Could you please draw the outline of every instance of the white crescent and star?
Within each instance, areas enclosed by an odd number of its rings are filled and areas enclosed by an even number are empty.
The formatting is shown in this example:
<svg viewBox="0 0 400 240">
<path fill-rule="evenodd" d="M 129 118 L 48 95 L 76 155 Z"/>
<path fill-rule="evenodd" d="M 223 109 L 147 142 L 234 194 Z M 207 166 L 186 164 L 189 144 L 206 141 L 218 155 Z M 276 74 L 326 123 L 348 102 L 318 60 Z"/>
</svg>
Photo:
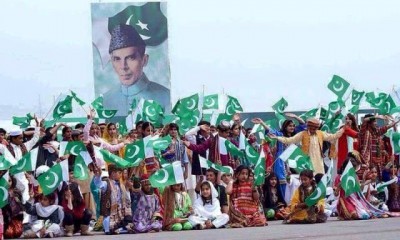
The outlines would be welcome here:
<svg viewBox="0 0 400 240">
<path fill-rule="evenodd" d="M 168 172 L 164 169 L 160 169 L 160 171 L 164 172 L 164 178 L 160 180 L 161 181 L 156 180 L 157 182 L 162 184 L 166 183 L 169 177 L 169 176 Z"/>
<path fill-rule="evenodd" d="M 317 190 L 317 193 L 315 197 L 309 199 L 313 200 L 316 200 L 320 198 L 322 194 L 322 192 L 320 188 L 315 189 Z"/>
<path fill-rule="evenodd" d="M 25 168 L 26 162 L 26 158 L 23 158 L 22 165 L 19 167 L 15 169 L 19 171 L 22 170 L 23 170 L 24 166 Z"/>
<path fill-rule="evenodd" d="M 155 116 L 155 113 L 152 114 L 152 112 L 151 114 L 149 108 L 151 108 L 151 106 L 147 106 L 145 109 L 145 112 L 147 116 L 151 117 Z"/>
<path fill-rule="evenodd" d="M 233 109 L 232 109 L 232 105 L 229 105 L 226 110 L 226 114 L 230 115 L 234 115 L 235 114 L 235 110 Z M 231 108 L 232 110 L 233 112 L 231 112 Z"/>
<path fill-rule="evenodd" d="M 331 104 L 337 106 L 335 108 L 331 108 L 330 110 L 331 112 L 336 113 L 339 109 L 339 104 L 337 103 L 333 103 L 335 104 Z"/>
<path fill-rule="evenodd" d="M 138 154 L 140 150 L 139 146 L 135 145 L 131 146 L 134 147 L 129 149 L 130 152 L 133 148 L 136 150 L 134 150 L 132 155 L 129 155 L 125 157 L 131 159 L 132 159 Z"/>
<path fill-rule="evenodd" d="M 143 29 L 149 30 L 147 26 L 149 24 L 145 24 L 143 23 L 139 20 L 138 19 L 138 23 L 134 24 L 138 26 L 143 30 L 145 30 Z M 151 38 L 151 37 L 145 35 L 139 34 L 143 40 L 147 40 Z M 133 16 L 133 13 L 128 19 L 125 24 L 128 25 L 130 25 L 130 22 Z"/>
<path fill-rule="evenodd" d="M 195 99 L 191 98 L 189 103 L 187 105 L 188 110 L 194 110 L 196 106 L 196 102 Z"/>
<path fill-rule="evenodd" d="M 86 174 L 82 165 L 82 163 L 77 163 L 79 164 L 76 164 L 78 168 L 80 168 L 81 173 L 81 177 L 86 177 Z"/>
<path fill-rule="evenodd" d="M 45 185 L 49 188 L 55 188 L 59 180 L 58 176 L 55 172 L 51 171 L 50 174 L 52 174 L 54 177 L 54 182 L 50 185 Z"/>
<path fill-rule="evenodd" d="M 258 157 L 256 155 L 252 155 L 250 152 L 250 148 L 249 144 L 246 148 L 246 151 L 245 149 L 246 154 L 249 158 L 253 158 Z"/>
<path fill-rule="evenodd" d="M 349 176 L 346 181 L 346 186 L 350 186 L 349 181 L 352 182 L 353 182 L 353 187 L 356 185 L 354 177 L 350 176 Z"/>
<path fill-rule="evenodd" d="M 215 104 L 215 99 L 211 98 L 208 98 L 205 104 L 205 106 L 209 108 L 214 106 Z"/>
<path fill-rule="evenodd" d="M 333 85 L 333 87 L 332 85 L 334 91 L 339 92 L 340 92 L 344 89 L 344 85 L 341 81 L 337 80 Z"/>
<path fill-rule="evenodd" d="M 77 156 L 80 154 L 75 152 L 75 148 L 79 146 L 77 145 L 75 145 L 71 148 L 70 153 L 73 155 Z"/>
<path fill-rule="evenodd" d="M 357 102 L 361 96 L 360 94 L 353 94 L 353 102 Z"/>
<path fill-rule="evenodd" d="M 102 116 L 105 118 L 110 118 L 114 116 L 114 112 L 113 111 L 108 111 L 111 113 L 109 116 L 107 113 L 108 110 L 102 110 Z"/>
<path fill-rule="evenodd" d="M 235 109 L 240 109 L 240 106 L 236 100 L 232 100 L 233 106 L 234 104 Z"/>
</svg>

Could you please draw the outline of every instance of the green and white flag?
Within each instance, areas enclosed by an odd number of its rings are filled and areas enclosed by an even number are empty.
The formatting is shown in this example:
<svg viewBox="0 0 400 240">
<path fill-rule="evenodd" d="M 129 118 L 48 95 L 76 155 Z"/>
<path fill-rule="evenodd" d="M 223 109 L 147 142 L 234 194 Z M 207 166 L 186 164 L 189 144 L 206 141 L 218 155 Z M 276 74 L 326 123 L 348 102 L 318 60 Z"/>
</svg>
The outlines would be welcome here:
<svg viewBox="0 0 400 240">
<path fill-rule="evenodd" d="M 81 106 L 85 105 L 85 102 L 79 98 L 76 94 L 76 93 L 71 90 L 70 90 L 72 98 Z"/>
<path fill-rule="evenodd" d="M 56 106 L 53 111 L 53 118 L 56 119 L 60 119 L 69 113 L 72 113 L 72 97 L 68 95 L 67 95 L 64 100 L 58 102 Z"/>
<path fill-rule="evenodd" d="M 141 116 L 144 121 L 147 121 L 155 125 L 155 126 L 159 126 L 161 125 L 164 113 L 164 111 L 160 104 L 157 102 L 153 100 L 144 100 L 143 107 L 143 111 L 141 115 Z"/>
<path fill-rule="evenodd" d="M 275 112 L 275 117 L 277 118 L 278 122 L 279 129 L 280 128 L 282 128 L 283 124 L 286 119 L 284 114 L 277 112 Z"/>
<path fill-rule="evenodd" d="M 89 153 L 86 151 L 82 151 L 75 159 L 73 173 L 74 177 L 79 180 L 85 180 L 89 178 L 89 173 L 88 164 L 92 162 L 92 160 L 90 157 Z M 90 159 L 90 162 L 85 161 L 85 159 Z"/>
<path fill-rule="evenodd" d="M 216 110 L 219 109 L 219 94 L 211 94 L 213 95 L 208 95 L 204 97 L 203 108 L 205 110 L 212 109 Z"/>
<path fill-rule="evenodd" d="M 384 102 L 380 105 L 377 106 L 379 110 L 379 114 L 386 115 L 386 114 L 390 114 L 392 110 L 396 108 L 396 105 L 392 97 L 393 96 L 387 95 L 387 97 Z"/>
<path fill-rule="evenodd" d="M 391 180 L 386 182 L 378 183 L 376 187 L 377 192 L 383 192 L 387 186 L 388 186 L 394 183 L 397 183 L 398 179 L 398 177 L 396 177 L 392 179 Z"/>
<path fill-rule="evenodd" d="M 8 180 L 8 173 L 6 178 L 5 174 L 4 176 L 0 178 L 0 208 L 2 208 L 8 204 L 8 191 L 9 187 Z"/>
<path fill-rule="evenodd" d="M 152 186 L 156 188 L 161 187 L 182 183 L 184 182 L 183 170 L 181 164 L 181 162 L 177 161 L 176 161 L 169 165 L 168 165 L 164 168 L 158 169 L 155 173 L 151 175 L 149 179 Z"/>
<path fill-rule="evenodd" d="M 320 108 L 315 108 L 313 109 L 312 109 L 308 111 L 307 112 L 300 115 L 299 117 L 303 119 L 305 121 L 310 118 L 317 117 L 317 113 L 319 109 Z"/>
<path fill-rule="evenodd" d="M 12 123 L 17 126 L 20 126 L 22 128 L 28 128 L 26 127 L 30 126 L 30 120 L 26 117 L 19 117 L 13 116 L 12 119 L 13 119 Z"/>
<path fill-rule="evenodd" d="M 145 147 L 143 139 L 139 139 L 141 140 L 138 140 L 133 143 L 126 145 L 125 150 L 124 159 L 131 163 L 131 166 L 139 166 L 140 162 L 144 160 L 145 158 Z"/>
<path fill-rule="evenodd" d="M 94 146 L 94 151 L 97 158 L 101 159 L 106 162 L 110 163 L 122 168 L 131 167 L 132 163 L 131 163 L 124 159 L 116 155 L 115 155 L 108 151 L 104 149 L 102 149 L 96 146 Z"/>
<path fill-rule="evenodd" d="M 61 141 L 60 144 L 59 157 L 64 156 L 68 154 L 71 154 L 77 156 L 79 155 L 81 151 L 87 151 L 86 148 L 86 147 L 82 141 Z"/>
<path fill-rule="evenodd" d="M 359 105 L 353 105 L 349 110 L 349 112 L 353 114 L 354 115 L 356 115 L 358 113 L 359 109 Z"/>
<path fill-rule="evenodd" d="M 226 155 L 229 153 L 234 156 L 243 157 L 244 155 L 245 154 L 231 142 L 229 140 L 222 137 L 218 137 L 219 139 L 219 150 L 220 154 Z"/>
<path fill-rule="evenodd" d="M 97 114 L 100 119 L 109 119 L 114 117 L 118 110 L 110 110 L 96 109 Z"/>
<path fill-rule="evenodd" d="M 227 95 L 228 98 L 225 109 L 225 114 L 230 115 L 228 116 L 233 116 L 234 114 L 238 112 L 242 112 L 243 110 L 243 109 L 238 100 L 238 99 L 231 96 Z"/>
<path fill-rule="evenodd" d="M 342 173 L 341 180 L 341 186 L 344 191 L 345 191 L 345 196 L 347 197 L 353 193 L 361 191 L 359 182 L 357 180 L 357 176 L 354 168 L 350 160 L 348 163 L 345 168 L 344 172 Z"/>
<path fill-rule="evenodd" d="M 155 150 L 164 150 L 171 144 L 172 140 L 171 136 L 169 135 L 166 136 L 161 138 L 159 137 L 150 139 L 146 146 L 147 147 L 151 147 Z"/>
<path fill-rule="evenodd" d="M 44 195 L 46 195 L 50 194 L 56 190 L 57 188 L 62 182 L 63 181 L 67 182 L 69 180 L 68 161 L 63 161 L 51 167 L 48 171 L 47 171 L 40 175 L 37 179 Z"/>
<path fill-rule="evenodd" d="M 11 154 L 7 148 L 4 148 L 4 154 L 2 155 L 0 155 L 0 170 L 6 170 L 15 165 L 18 163 L 14 156 Z"/>
<path fill-rule="evenodd" d="M 181 118 L 188 118 L 192 113 L 194 111 L 199 109 L 199 101 L 200 97 L 199 94 L 195 94 L 188 97 L 183 98 L 177 101 L 177 102 L 171 112 Z"/>
<path fill-rule="evenodd" d="M 126 121 L 127 120 L 123 119 L 117 122 L 116 123 L 116 127 L 118 131 L 121 135 L 126 135 L 128 132 L 128 128 L 126 122 Z"/>
<path fill-rule="evenodd" d="M 231 173 L 229 168 L 218 164 L 214 163 L 207 159 L 202 157 L 199 154 L 199 160 L 201 168 L 203 168 L 207 169 L 212 168 L 220 172 L 229 174 L 230 173 Z"/>
<path fill-rule="evenodd" d="M 328 106 L 328 116 L 327 114 L 326 118 L 331 118 L 336 115 L 337 112 L 342 109 L 345 105 L 346 104 L 342 101 L 340 100 L 338 101 L 330 102 Z"/>
<path fill-rule="evenodd" d="M 396 154 L 400 154 L 400 133 L 398 132 L 393 132 L 391 136 L 391 140 L 393 151 Z"/>
<path fill-rule="evenodd" d="M 330 89 L 333 93 L 337 95 L 338 99 L 340 99 L 341 100 L 346 92 L 350 85 L 347 81 L 339 76 L 335 75 L 334 75 L 332 79 L 328 85 L 328 89 Z"/>
<path fill-rule="evenodd" d="M 102 110 L 104 108 L 103 103 L 103 97 L 102 95 L 100 96 L 94 100 L 91 104 L 95 110 Z"/>
<path fill-rule="evenodd" d="M 326 174 L 321 178 L 321 179 L 313 193 L 305 199 L 305 202 L 308 207 L 310 207 L 317 204 L 319 200 L 324 199 L 326 195 L 326 191 L 328 183 L 328 178 Z"/>
<path fill-rule="evenodd" d="M 263 150 L 262 149 L 254 168 L 254 185 L 258 186 L 264 184 L 266 171 L 265 169 L 266 163 L 265 154 Z"/>
<path fill-rule="evenodd" d="M 246 141 L 245 144 L 245 155 L 247 159 L 250 162 L 254 165 L 256 164 L 260 154 Z"/>
<path fill-rule="evenodd" d="M 272 109 L 276 112 L 282 114 L 288 105 L 288 102 L 282 97 L 281 99 L 272 106 Z"/>
<path fill-rule="evenodd" d="M 17 174 L 17 173 L 33 171 L 35 170 L 37 161 L 38 153 L 38 147 L 35 148 L 28 152 L 20 159 L 16 165 L 10 168 L 10 174 L 13 175 Z"/>
<path fill-rule="evenodd" d="M 114 16 L 110 17 L 108 20 L 108 29 L 110 33 L 117 25 L 122 24 L 133 26 L 145 42 L 147 46 L 158 46 L 166 40 L 168 36 L 167 19 L 161 11 L 160 2 L 148 2 L 140 6 L 131 5 L 127 7 L 123 10 Z"/>
<path fill-rule="evenodd" d="M 364 91 L 360 92 L 353 89 L 352 92 L 351 104 L 354 105 L 360 105 L 360 103 L 365 93 Z"/>
<path fill-rule="evenodd" d="M 290 168 L 293 168 L 299 173 L 304 170 L 308 169 L 314 171 L 314 169 L 311 161 L 309 156 L 302 151 L 299 147 L 294 144 L 289 145 L 285 150 L 279 157 L 282 161 L 287 162 Z"/>
<path fill-rule="evenodd" d="M 263 132 L 265 131 L 264 127 L 260 124 L 254 124 L 252 129 L 250 133 L 251 134 L 253 134 L 259 132 Z"/>
</svg>

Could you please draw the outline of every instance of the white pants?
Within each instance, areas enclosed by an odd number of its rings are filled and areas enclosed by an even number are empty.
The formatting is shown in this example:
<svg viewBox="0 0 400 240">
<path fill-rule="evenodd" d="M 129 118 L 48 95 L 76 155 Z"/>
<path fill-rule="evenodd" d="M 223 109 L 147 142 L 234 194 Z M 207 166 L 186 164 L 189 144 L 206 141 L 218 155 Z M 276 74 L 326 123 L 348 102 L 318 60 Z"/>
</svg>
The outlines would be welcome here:
<svg viewBox="0 0 400 240">
<path fill-rule="evenodd" d="M 215 228 L 219 228 L 223 226 L 228 223 L 229 219 L 229 217 L 227 214 L 223 213 L 222 214 L 216 217 L 217 218 L 213 220 L 212 223 L 215 227 Z M 205 223 L 208 219 L 204 217 L 194 215 L 190 215 L 192 216 L 189 216 L 188 221 L 193 225 L 191 226 L 195 226 L 199 224 L 204 225 Z"/>
</svg>

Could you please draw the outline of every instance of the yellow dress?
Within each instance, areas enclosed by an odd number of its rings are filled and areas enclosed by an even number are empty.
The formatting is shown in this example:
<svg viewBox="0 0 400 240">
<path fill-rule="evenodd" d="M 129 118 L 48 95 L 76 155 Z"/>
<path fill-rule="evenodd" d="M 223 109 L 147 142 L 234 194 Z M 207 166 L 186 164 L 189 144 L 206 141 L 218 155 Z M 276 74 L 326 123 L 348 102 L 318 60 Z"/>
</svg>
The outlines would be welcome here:
<svg viewBox="0 0 400 240">
<path fill-rule="evenodd" d="M 297 204 L 304 203 L 304 200 L 308 197 L 306 196 L 311 195 L 312 191 L 310 191 L 310 193 L 303 195 L 308 195 L 302 197 L 301 194 L 301 186 L 295 191 L 290 204 L 290 208 L 291 212 L 289 216 L 288 223 L 314 223 L 325 222 L 327 217 L 325 216 L 324 211 L 325 200 L 323 199 L 319 200 L 316 205 L 305 209 L 301 209 L 297 208 Z"/>
</svg>

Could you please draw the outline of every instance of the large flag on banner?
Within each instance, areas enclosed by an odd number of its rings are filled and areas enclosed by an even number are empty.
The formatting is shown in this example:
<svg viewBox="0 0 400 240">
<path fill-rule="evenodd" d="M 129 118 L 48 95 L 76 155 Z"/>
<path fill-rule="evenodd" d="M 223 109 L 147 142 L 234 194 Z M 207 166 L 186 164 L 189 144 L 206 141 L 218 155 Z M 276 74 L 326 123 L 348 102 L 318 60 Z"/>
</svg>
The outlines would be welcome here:
<svg viewBox="0 0 400 240">
<path fill-rule="evenodd" d="M 354 105 L 360 105 L 360 103 L 365 93 L 366 92 L 362 91 L 360 92 L 353 89 L 352 92 L 351 104 Z"/>
<path fill-rule="evenodd" d="M 34 171 L 36 167 L 37 160 L 38 154 L 38 147 L 35 148 L 25 154 L 18 162 L 15 166 L 11 167 L 10 172 L 11 175 L 14 175 L 21 172 L 25 172 Z"/>
<path fill-rule="evenodd" d="M 285 162 L 287 162 L 290 168 L 293 168 L 299 173 L 304 170 L 308 169 L 310 170 L 314 170 L 312 163 L 309 156 L 302 151 L 299 147 L 294 144 L 291 144 L 291 145 L 287 147 L 283 153 L 278 157 Z"/>
<path fill-rule="evenodd" d="M 59 119 L 63 117 L 65 115 L 69 113 L 72 113 L 72 97 L 68 95 L 67 95 L 64 100 L 59 101 L 55 107 L 53 111 L 53 118 L 55 119 Z"/>
<path fill-rule="evenodd" d="M 125 8 L 125 9 L 114 16 L 109 18 L 108 23 L 108 29 L 110 33 L 117 25 L 122 24 L 126 24 L 134 27 L 139 34 L 145 42 L 147 46 L 155 46 L 159 45 L 166 40 L 168 36 L 167 27 L 167 19 L 161 11 L 160 2 L 148 2 L 143 5 L 139 6 L 134 6 L 132 5 Z"/>
<path fill-rule="evenodd" d="M 151 175 L 149 179 L 152 186 L 155 187 L 163 187 L 180 183 L 184 182 L 183 170 L 181 164 L 181 162 L 177 161 L 173 162 L 173 163 L 168 165 L 164 168 L 158 169 L 155 173 Z"/>
<path fill-rule="evenodd" d="M 205 168 L 206 169 L 212 168 L 220 172 L 225 173 L 230 173 L 230 169 L 227 167 L 214 163 L 207 159 L 202 157 L 199 154 L 199 159 L 201 168 Z"/>
<path fill-rule="evenodd" d="M 213 94 L 204 97 L 203 108 L 205 110 L 209 109 L 213 109 L 215 110 L 219 109 L 219 94 Z"/>
<path fill-rule="evenodd" d="M 360 190 L 360 185 L 357 179 L 357 176 L 354 168 L 351 162 L 352 161 L 349 161 L 345 168 L 344 172 L 342 173 L 341 180 L 341 186 L 342 188 L 345 192 L 345 196 L 347 197 L 353 193 L 361 191 Z"/>
<path fill-rule="evenodd" d="M 254 185 L 258 186 L 264 184 L 265 179 L 266 169 L 265 170 L 266 163 L 265 154 L 263 150 L 261 150 L 261 152 L 257 161 L 254 168 Z"/>
<path fill-rule="evenodd" d="M 305 201 L 306 205 L 309 207 L 317 204 L 319 200 L 324 199 L 326 195 L 326 191 L 328 182 L 328 178 L 326 174 L 321 178 L 321 179 L 316 188 L 311 195 L 306 198 Z"/>
<path fill-rule="evenodd" d="M 275 112 L 282 114 L 287 106 L 288 106 L 288 102 L 282 97 L 281 99 L 272 106 L 272 110 L 273 108 Z"/>
<path fill-rule="evenodd" d="M 9 190 L 8 177 L 9 177 L 7 173 L 7 178 L 5 175 L 0 178 L 0 208 L 2 208 L 8 204 L 8 188 Z"/>
<path fill-rule="evenodd" d="M 79 98 L 76 94 L 76 93 L 71 90 L 70 90 L 72 98 L 81 106 L 82 106 L 86 103 L 84 101 Z"/>
<path fill-rule="evenodd" d="M 346 92 L 350 85 L 347 81 L 339 76 L 335 75 L 334 75 L 332 79 L 328 85 L 328 89 L 330 89 L 333 93 L 337 95 L 338 99 L 340 99 L 341 100 Z"/>
<path fill-rule="evenodd" d="M 14 157 L 9 151 L 6 147 L 3 155 L 0 155 L 0 170 L 6 170 L 13 166 L 17 164 L 17 160 Z"/>
<path fill-rule="evenodd" d="M 67 182 L 69 180 L 68 161 L 63 161 L 51 167 L 48 171 L 47 171 L 39 176 L 37 179 L 42 190 L 44 195 L 47 195 L 55 191 L 57 188 L 62 182 L 63 181 Z"/>
</svg>

